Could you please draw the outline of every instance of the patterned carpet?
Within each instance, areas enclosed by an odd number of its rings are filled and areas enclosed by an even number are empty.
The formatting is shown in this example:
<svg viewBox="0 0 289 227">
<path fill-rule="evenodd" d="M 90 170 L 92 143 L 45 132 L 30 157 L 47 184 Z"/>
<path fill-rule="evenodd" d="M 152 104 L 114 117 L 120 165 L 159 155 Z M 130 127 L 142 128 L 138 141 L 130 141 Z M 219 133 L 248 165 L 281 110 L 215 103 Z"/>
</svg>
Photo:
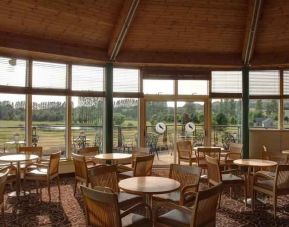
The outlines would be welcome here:
<svg viewBox="0 0 289 227">
<path fill-rule="evenodd" d="M 52 192 L 52 202 L 48 202 L 47 190 L 45 188 L 42 193 L 42 203 L 39 199 L 39 196 L 36 194 L 34 189 L 30 195 L 21 198 L 19 202 L 17 203 L 16 199 L 8 198 L 6 207 L 5 216 L 7 226 L 60 226 L 85 226 L 85 221 L 82 200 L 79 192 L 74 198 L 73 194 L 73 176 L 66 175 L 61 177 L 61 203 L 58 199 L 58 191 L 56 185 L 53 183 Z M 289 196 L 283 196 L 278 199 L 278 209 L 277 211 L 278 219 L 274 221 L 272 213 L 272 207 L 270 204 L 262 205 L 258 203 L 257 206 L 257 211 L 253 214 L 250 208 L 245 208 L 243 202 L 238 200 L 229 198 L 226 192 L 222 199 L 222 205 L 217 214 L 217 226 L 285 226 L 289 226 Z M 159 173 L 155 175 L 160 175 Z"/>
</svg>

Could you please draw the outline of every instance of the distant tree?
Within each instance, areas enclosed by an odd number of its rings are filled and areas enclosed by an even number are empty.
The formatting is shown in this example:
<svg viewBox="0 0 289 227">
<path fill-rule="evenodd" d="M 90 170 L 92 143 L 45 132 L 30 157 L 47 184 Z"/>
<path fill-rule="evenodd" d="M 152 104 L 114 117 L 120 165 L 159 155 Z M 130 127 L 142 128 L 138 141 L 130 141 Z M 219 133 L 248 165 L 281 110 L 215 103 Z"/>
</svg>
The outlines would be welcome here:
<svg viewBox="0 0 289 227">
<path fill-rule="evenodd" d="M 122 125 L 123 124 L 125 120 L 125 116 L 119 113 L 114 113 L 113 117 L 114 125 Z"/>
<path fill-rule="evenodd" d="M 218 125 L 227 125 L 228 124 L 228 120 L 225 114 L 221 113 L 218 113 L 216 117 L 216 121 Z"/>
</svg>

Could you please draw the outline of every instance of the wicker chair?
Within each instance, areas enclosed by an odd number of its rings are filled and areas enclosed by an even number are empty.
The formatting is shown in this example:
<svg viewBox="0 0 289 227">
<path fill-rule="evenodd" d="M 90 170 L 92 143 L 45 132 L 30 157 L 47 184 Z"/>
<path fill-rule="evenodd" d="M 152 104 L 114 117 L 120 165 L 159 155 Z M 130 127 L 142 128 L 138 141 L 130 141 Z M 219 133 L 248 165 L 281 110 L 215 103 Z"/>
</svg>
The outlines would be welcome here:
<svg viewBox="0 0 289 227">
<path fill-rule="evenodd" d="M 177 144 L 178 160 L 178 164 L 180 164 L 182 162 L 180 161 L 189 162 L 190 167 L 194 161 L 195 163 L 196 161 L 196 157 L 197 156 L 193 155 L 192 145 L 191 141 L 178 141 Z"/>
<path fill-rule="evenodd" d="M 2 215 L 3 225 L 6 226 L 4 214 L 4 197 L 5 187 L 9 171 L 9 170 L 8 168 L 5 172 L 0 174 L 0 203 L 1 211 Z"/>
<path fill-rule="evenodd" d="M 83 195 L 86 214 L 87 226 L 107 227 L 136 226 L 140 227 L 143 226 L 152 226 L 152 215 L 151 210 L 149 206 L 143 203 L 139 203 L 132 207 L 122 212 L 120 210 L 118 200 L 118 195 L 108 188 L 100 187 L 96 187 L 93 189 L 81 186 L 81 190 Z M 141 208 L 145 208 L 149 210 L 150 218 L 146 218 L 140 215 L 135 214 L 131 213 L 140 209 Z"/>
<path fill-rule="evenodd" d="M 2 173 L 2 174 L 7 172 L 8 171 L 7 179 L 6 180 L 6 184 L 10 184 L 11 187 L 13 183 L 17 181 L 17 168 L 13 165 L 9 165 L 7 166 L 6 166 L 0 169 L 0 173 Z"/>
<path fill-rule="evenodd" d="M 118 180 L 117 167 L 114 165 L 100 165 L 91 169 L 90 174 L 90 180 L 92 188 L 99 186 L 103 187 L 107 187 L 111 189 L 114 193 L 117 193 L 118 197 L 118 202 L 121 209 L 139 202 L 143 201 L 142 197 L 124 192 L 120 191 L 118 184 Z"/>
<path fill-rule="evenodd" d="M 100 161 L 101 160 L 97 160 L 93 157 L 98 154 L 99 154 L 99 147 L 95 146 L 96 147 L 86 147 L 79 149 L 78 154 L 80 155 L 84 155 L 87 161 L 89 160 L 93 162 L 91 162 L 87 163 L 88 168 L 92 167 L 96 164 L 105 164 Z"/>
<path fill-rule="evenodd" d="M 170 201 L 175 203 L 179 203 L 179 205 L 184 205 L 194 200 L 196 192 L 198 191 L 201 170 L 199 167 L 195 166 L 181 165 L 175 164 L 171 164 L 170 167 L 170 171 L 169 178 L 179 181 L 181 185 L 180 190 L 180 191 L 171 192 L 171 193 L 162 194 L 154 195 L 154 199 L 160 200 L 163 201 Z"/>
<path fill-rule="evenodd" d="M 24 183 L 25 185 L 26 180 L 32 180 L 37 182 L 42 181 L 43 183 L 43 181 L 47 182 L 48 189 L 49 201 L 51 201 L 51 196 L 50 187 L 51 181 L 55 178 L 57 179 L 57 183 L 59 192 L 59 199 L 61 199 L 60 194 L 59 170 L 59 164 L 61 152 L 57 152 L 50 155 L 50 157 L 49 164 L 35 163 L 28 165 L 27 166 L 24 171 Z M 34 166 L 35 164 L 36 168 L 31 169 L 31 166 Z"/>
<path fill-rule="evenodd" d="M 197 151 L 196 156 L 197 164 L 200 168 L 205 169 L 207 169 L 207 164 L 206 159 L 205 157 L 207 156 L 215 158 L 217 158 L 219 164 L 220 158 L 221 148 L 215 147 L 200 147 L 196 149 L 198 150 Z"/>
<path fill-rule="evenodd" d="M 38 158 L 37 162 L 42 162 L 46 161 L 48 164 L 48 160 L 42 160 L 43 148 L 41 147 L 18 147 L 18 151 L 17 151 L 18 153 L 31 154 L 29 155 L 33 154 L 39 156 L 39 160 Z M 26 161 L 28 162 L 24 162 L 20 164 L 20 169 L 22 170 L 29 164 L 33 163 L 33 161 Z"/>
<path fill-rule="evenodd" d="M 223 187 L 222 183 L 203 191 L 199 191 L 196 196 L 196 199 L 193 207 L 189 208 L 182 206 L 176 205 L 172 203 L 167 203 L 167 207 L 173 208 L 174 209 L 160 216 L 156 215 L 156 222 L 175 227 L 176 226 L 188 227 L 209 226 L 216 226 L 216 211 L 217 207 L 218 199 L 221 193 Z M 157 208 L 156 212 L 159 210 Z"/>
<path fill-rule="evenodd" d="M 208 171 L 208 181 L 209 185 L 216 185 L 222 182 L 224 186 L 229 186 L 230 188 L 237 185 L 241 186 L 244 190 L 245 202 L 245 208 L 247 205 L 247 197 L 246 182 L 245 177 L 243 178 L 239 176 L 232 174 L 237 170 L 232 170 L 220 171 L 219 163 L 217 158 L 206 156 L 207 165 Z M 221 199 L 221 195 L 219 205 L 220 207 Z"/>
<path fill-rule="evenodd" d="M 85 156 L 84 155 L 72 154 L 75 170 L 75 180 L 74 191 L 74 195 L 75 195 L 77 187 L 78 182 L 85 183 L 85 184 L 88 188 L 89 182 L 90 184 L 89 175 L 89 169 L 90 169 L 97 164 L 94 161 L 90 160 L 87 161 Z M 88 168 L 89 167 L 91 168 Z"/>
<path fill-rule="evenodd" d="M 265 171 L 260 171 L 255 173 L 253 183 L 253 200 L 252 198 L 253 205 L 252 203 L 253 210 L 255 209 L 255 205 L 256 193 L 259 192 L 273 197 L 273 208 L 274 218 L 276 218 L 277 197 L 281 195 L 288 195 L 289 193 L 289 165 L 278 165 L 275 172 L 274 176 L 272 176 L 262 173 Z"/>
<path fill-rule="evenodd" d="M 141 156 L 140 156 L 135 157 L 135 159 L 134 166 L 132 171 L 128 171 L 119 173 L 119 178 L 122 179 L 131 177 L 144 176 L 150 176 L 152 173 L 152 168 L 154 159 L 154 155 L 152 153 L 151 155 Z"/>
</svg>

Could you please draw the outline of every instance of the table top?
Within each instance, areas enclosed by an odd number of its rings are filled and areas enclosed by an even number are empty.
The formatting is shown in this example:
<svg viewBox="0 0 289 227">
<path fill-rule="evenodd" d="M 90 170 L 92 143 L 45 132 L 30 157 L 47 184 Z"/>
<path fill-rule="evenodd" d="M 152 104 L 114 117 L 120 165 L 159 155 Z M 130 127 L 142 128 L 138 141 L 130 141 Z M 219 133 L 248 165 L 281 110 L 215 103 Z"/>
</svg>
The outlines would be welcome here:
<svg viewBox="0 0 289 227">
<path fill-rule="evenodd" d="M 19 140 L 21 141 L 10 141 L 4 142 L 7 144 L 24 144 L 27 142 L 23 141 Z"/>
<path fill-rule="evenodd" d="M 282 150 L 281 153 L 284 154 L 289 155 L 289 150 Z"/>
<path fill-rule="evenodd" d="M 146 176 L 144 177 L 134 177 L 125 179 L 120 181 L 119 183 L 119 187 L 123 190 L 130 193 L 135 194 L 157 194 L 168 193 L 179 189 L 181 184 L 177 181 L 169 178 L 152 176 Z"/>
<path fill-rule="evenodd" d="M 132 157 L 132 154 L 116 153 L 104 153 L 106 154 L 101 154 L 95 155 L 96 160 L 97 159 L 106 160 L 116 160 L 127 159 Z"/>
<path fill-rule="evenodd" d="M 239 166 L 243 166 L 260 167 L 268 167 L 277 165 L 277 162 L 272 161 L 268 160 L 256 159 L 236 159 L 238 160 L 234 160 L 233 163 Z"/>
<path fill-rule="evenodd" d="M 6 155 L 0 156 L 0 161 L 8 162 L 12 162 L 25 161 L 35 160 L 39 158 L 39 156 L 35 155 L 31 154 L 33 155 L 27 154 L 8 154 L 10 155 Z"/>
<path fill-rule="evenodd" d="M 197 150 L 199 148 L 220 148 L 222 152 L 223 150 L 224 152 L 224 148 L 223 147 L 213 146 L 196 146 L 192 148 L 195 150 Z"/>
</svg>

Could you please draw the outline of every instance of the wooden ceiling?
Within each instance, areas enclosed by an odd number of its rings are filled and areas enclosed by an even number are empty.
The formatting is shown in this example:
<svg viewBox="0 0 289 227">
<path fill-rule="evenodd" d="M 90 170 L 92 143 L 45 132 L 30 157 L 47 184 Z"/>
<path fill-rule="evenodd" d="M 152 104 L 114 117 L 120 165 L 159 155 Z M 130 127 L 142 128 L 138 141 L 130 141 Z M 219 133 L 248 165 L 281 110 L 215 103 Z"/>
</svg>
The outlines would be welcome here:
<svg viewBox="0 0 289 227">
<path fill-rule="evenodd" d="M 57 60 L 75 62 L 100 63 L 114 62 L 119 65 L 142 66 L 171 66 L 209 68 L 238 68 L 248 65 L 252 67 L 287 67 L 289 63 L 289 1 L 282 0 L 186 0 L 47 0 L 1 0 L 0 5 L 0 54 L 34 58 Z"/>
</svg>

